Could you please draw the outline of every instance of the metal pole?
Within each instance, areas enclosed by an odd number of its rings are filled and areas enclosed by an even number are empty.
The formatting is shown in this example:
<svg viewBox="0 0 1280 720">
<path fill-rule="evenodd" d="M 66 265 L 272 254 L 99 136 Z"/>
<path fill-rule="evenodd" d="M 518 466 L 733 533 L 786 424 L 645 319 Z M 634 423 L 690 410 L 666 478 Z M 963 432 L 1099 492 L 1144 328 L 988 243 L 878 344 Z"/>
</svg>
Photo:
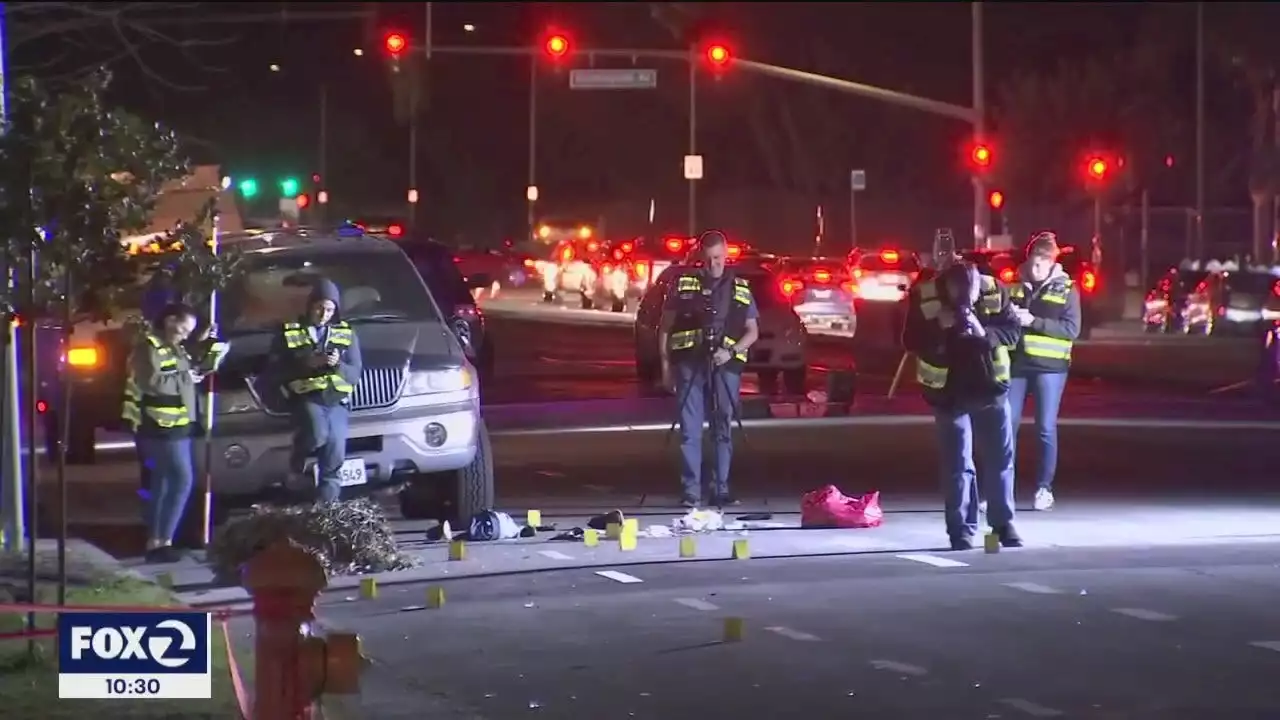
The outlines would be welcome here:
<svg viewBox="0 0 1280 720">
<path fill-rule="evenodd" d="M 1205 45 L 1204 2 L 1196 2 L 1196 104 L 1195 118 L 1196 170 L 1195 186 L 1196 198 L 1196 210 L 1194 228 L 1195 245 L 1194 249 L 1197 256 L 1202 256 L 1205 250 L 1204 241 L 1204 225 L 1206 209 L 1205 166 Z"/>
<path fill-rule="evenodd" d="M 417 115 L 418 95 L 418 86 L 419 78 L 416 63 L 410 70 L 409 130 L 408 175 L 409 180 L 408 184 L 410 189 L 417 189 L 417 169 L 418 121 Z M 411 226 L 416 225 L 416 209 L 417 203 L 408 202 L 408 218 Z M 416 199 L 420 199 L 422 193 L 419 193 Z M 406 202 L 409 196 L 406 192 Z"/>
<path fill-rule="evenodd" d="M 1102 242 L 1102 201 L 1100 192 L 1094 196 L 1093 229 L 1093 252 L 1095 255 L 1099 252 Z"/>
<path fill-rule="evenodd" d="M 3 480 L 3 493 L 0 497 L 0 507 L 4 514 L 4 547 L 12 552 L 22 551 L 25 540 L 24 494 L 23 487 L 24 467 L 21 449 L 19 364 L 17 347 L 18 333 L 13 322 L 4 322 L 0 332 L 4 332 L 3 345 L 3 373 L 0 378 L 5 385 L 0 395 L 4 400 L 0 413 L 0 430 L 4 431 L 0 443 L 0 476 Z M 0 2 L 0 120 L 7 118 L 7 49 L 5 38 L 6 3 Z M 11 298 L 17 292 L 16 269 L 5 266 L 3 270 Z M 0 255 L 0 263 L 6 264 L 7 252 Z M 0 122 L 0 133 L 4 132 L 4 124 Z"/>
<path fill-rule="evenodd" d="M 212 434 L 216 409 L 216 373 L 210 373 L 207 382 L 203 423 L 204 446 L 203 469 L 202 538 L 204 547 L 208 547 L 211 541 L 213 530 L 213 508 L 212 475 L 213 455 Z M 216 257 L 219 249 L 220 235 L 220 221 L 216 208 L 211 223 L 210 247 L 212 254 Z M 217 313 L 217 291 L 211 291 L 209 302 L 209 322 L 211 330 L 216 329 Z M 211 335 L 215 342 L 217 336 Z"/>
<path fill-rule="evenodd" d="M 328 180 L 327 167 L 328 137 L 328 91 L 326 83 L 320 86 L 320 115 L 318 172 L 321 180 L 316 189 L 317 193 L 315 200 L 315 213 L 318 223 L 323 226 L 326 220 L 326 204 L 319 202 L 319 192 L 324 191 Z"/>
<path fill-rule="evenodd" d="M 1150 214 L 1149 191 L 1144 188 L 1141 194 L 1141 221 L 1140 244 L 1139 287 L 1144 293 L 1149 286 L 1149 242 Z"/>
<path fill-rule="evenodd" d="M 858 247 L 857 238 L 856 201 L 857 190 L 853 186 L 852 180 L 850 186 L 850 244 L 851 250 Z"/>
<path fill-rule="evenodd" d="M 689 138 L 688 155 L 693 156 L 697 155 L 697 46 L 691 46 L 688 57 L 689 67 Z M 696 180 L 688 178 L 688 234 L 690 238 L 697 237 L 697 225 L 696 212 L 697 204 Z"/>
<path fill-rule="evenodd" d="M 23 324 L 22 334 L 25 338 L 23 363 L 25 364 L 27 393 L 24 399 L 25 441 L 25 451 L 28 461 L 25 468 L 26 473 L 27 551 L 27 585 L 28 597 L 36 598 L 37 582 L 36 545 L 38 536 L 37 523 L 39 492 L 39 465 L 37 461 L 36 429 L 37 425 L 37 391 L 39 387 L 38 356 L 36 345 L 37 337 L 37 325 L 34 319 Z M 29 307 L 35 307 L 39 257 L 37 245 L 32 244 L 27 255 L 26 285 L 25 292 Z M 36 617 L 35 612 L 27 612 L 26 629 L 35 629 Z M 36 643 L 34 638 L 28 638 L 28 654 L 34 658 Z M 40 237 L 42 241 L 44 236 L 42 231 Z"/>
<path fill-rule="evenodd" d="M 974 140 L 985 143 L 986 126 L 985 117 L 985 74 L 983 46 L 984 42 L 983 23 L 983 3 L 976 1 L 971 3 L 971 18 L 972 94 Z M 974 248 L 990 247 L 989 234 L 989 209 L 986 202 L 987 191 L 985 179 L 979 174 L 975 174 L 973 182 L 974 224 Z"/>
<path fill-rule="evenodd" d="M 530 53 L 529 99 L 528 120 L 528 161 L 527 188 L 537 187 L 536 169 L 537 151 L 537 107 L 538 85 L 538 53 Z M 533 242 L 535 235 L 536 208 L 537 200 L 527 190 L 527 213 L 526 218 L 527 229 L 526 242 Z"/>
</svg>

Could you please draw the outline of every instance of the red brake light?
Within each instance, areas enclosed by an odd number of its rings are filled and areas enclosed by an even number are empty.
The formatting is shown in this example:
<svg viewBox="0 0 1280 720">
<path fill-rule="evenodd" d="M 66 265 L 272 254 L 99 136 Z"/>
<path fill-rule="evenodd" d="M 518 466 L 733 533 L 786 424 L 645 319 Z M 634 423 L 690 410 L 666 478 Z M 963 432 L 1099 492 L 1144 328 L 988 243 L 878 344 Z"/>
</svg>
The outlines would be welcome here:
<svg viewBox="0 0 1280 720">
<path fill-rule="evenodd" d="M 684 240 L 677 238 L 670 238 L 665 241 L 665 248 L 672 253 L 677 253 L 684 249 Z"/>
<path fill-rule="evenodd" d="M 393 223 L 388 226 L 387 230 L 389 235 L 393 237 L 399 237 L 403 235 L 404 229 L 402 225 Z"/>
<path fill-rule="evenodd" d="M 599 250 L 599 244 L 595 241 L 590 241 L 587 246 L 587 251 L 593 253 Z"/>
<path fill-rule="evenodd" d="M 1273 294 L 1280 298 L 1280 281 L 1277 281 L 1272 288 Z"/>
<path fill-rule="evenodd" d="M 857 283 L 853 281 L 847 281 L 841 284 L 841 288 L 845 291 L 851 294 L 856 295 L 858 292 L 859 288 Z"/>
<path fill-rule="evenodd" d="M 798 280 L 790 278 L 781 280 L 780 285 L 780 290 L 785 297 L 790 298 L 803 289 L 803 283 Z"/>
<path fill-rule="evenodd" d="M 899 252 L 895 250 L 885 250 L 880 253 L 880 257 L 883 262 L 890 264 L 895 264 L 899 262 L 900 258 Z"/>
<path fill-rule="evenodd" d="M 999 273 L 999 280 L 1004 283 L 1009 284 L 1013 283 L 1016 278 L 1016 274 L 1013 268 L 1004 268 Z"/>
<path fill-rule="evenodd" d="M 48 411 L 48 407 L 47 403 L 43 400 L 39 400 L 36 407 L 37 413 L 42 414 L 46 413 Z"/>
<path fill-rule="evenodd" d="M 727 247 L 727 255 L 728 259 L 733 260 L 739 258 L 744 250 L 741 245 L 729 244 Z"/>
<path fill-rule="evenodd" d="M 647 278 L 649 274 L 649 265 L 645 262 L 637 262 L 634 266 L 634 273 L 637 278 Z"/>
<path fill-rule="evenodd" d="M 459 256 L 454 256 L 452 261 L 456 264 L 459 264 L 463 262 L 463 259 Z"/>
<path fill-rule="evenodd" d="M 832 278 L 830 271 L 823 269 L 819 269 L 814 272 L 813 275 L 815 282 L 824 284 L 830 282 Z"/>
<path fill-rule="evenodd" d="M 534 260 L 530 258 L 526 258 L 523 262 L 523 266 L 532 268 L 536 264 Z"/>
<path fill-rule="evenodd" d="M 609 275 L 613 270 L 613 266 L 609 264 L 604 264 L 602 267 L 602 274 Z"/>
<path fill-rule="evenodd" d="M 475 306 L 466 304 L 460 304 L 455 306 L 454 315 L 457 318 L 467 320 L 475 320 L 479 315 L 479 311 Z"/>
<path fill-rule="evenodd" d="M 620 248 L 623 253 L 631 253 L 634 249 L 633 243 L 629 242 L 624 242 Z"/>
<path fill-rule="evenodd" d="M 620 249 L 614 249 L 612 255 L 615 260 L 622 260 L 623 255 L 623 251 Z"/>
<path fill-rule="evenodd" d="M 1092 270 L 1086 270 L 1082 273 L 1081 282 L 1082 286 L 1085 292 L 1093 292 L 1097 286 L 1097 276 Z"/>
<path fill-rule="evenodd" d="M 566 263 L 571 261 L 574 256 L 574 252 L 572 247 L 564 247 L 561 252 L 561 260 Z"/>
</svg>

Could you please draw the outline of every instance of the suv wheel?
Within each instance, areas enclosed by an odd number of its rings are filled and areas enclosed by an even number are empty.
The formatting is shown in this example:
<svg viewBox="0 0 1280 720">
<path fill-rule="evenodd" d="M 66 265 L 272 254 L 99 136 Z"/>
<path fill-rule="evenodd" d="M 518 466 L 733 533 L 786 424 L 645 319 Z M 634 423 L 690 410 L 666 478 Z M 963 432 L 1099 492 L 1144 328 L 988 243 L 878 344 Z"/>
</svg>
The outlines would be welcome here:
<svg viewBox="0 0 1280 720">
<path fill-rule="evenodd" d="M 417 475 L 398 495 L 401 517 L 410 520 L 447 520 L 459 528 L 464 528 L 476 512 L 493 508 L 494 499 L 494 483 L 491 444 L 487 428 L 482 421 L 478 428 L 477 455 L 470 465 L 452 472 Z"/>
<path fill-rule="evenodd" d="M 615 313 L 621 313 L 626 311 L 626 303 L 625 299 L 613 299 L 611 307 L 611 311 Z"/>
<path fill-rule="evenodd" d="M 582 309 L 587 310 L 594 309 L 595 304 L 593 298 L 584 292 L 581 296 L 581 305 Z"/>
</svg>

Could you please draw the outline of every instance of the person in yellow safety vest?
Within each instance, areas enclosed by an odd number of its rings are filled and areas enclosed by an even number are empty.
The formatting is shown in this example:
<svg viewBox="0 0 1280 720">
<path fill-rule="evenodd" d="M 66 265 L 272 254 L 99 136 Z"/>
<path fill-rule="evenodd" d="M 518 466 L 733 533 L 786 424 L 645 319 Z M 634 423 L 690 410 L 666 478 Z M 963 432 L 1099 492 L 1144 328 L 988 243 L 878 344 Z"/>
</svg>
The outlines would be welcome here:
<svg viewBox="0 0 1280 720">
<path fill-rule="evenodd" d="M 204 378 L 193 365 L 183 345 L 196 328 L 197 320 L 195 310 L 183 304 L 171 304 L 162 310 L 152 327 L 135 347 L 131 355 L 122 418 L 135 429 L 135 442 L 151 477 L 147 510 L 148 541 L 146 557 L 149 562 L 177 562 L 183 554 L 172 545 L 194 483 L 192 440 L 197 418 L 196 386 Z"/>
<path fill-rule="evenodd" d="M 725 235 L 714 230 L 703 233 L 698 244 L 704 268 L 686 267 L 676 276 L 665 300 L 659 335 L 663 384 L 677 395 L 681 444 L 682 505 L 692 508 L 701 505 L 704 499 L 721 508 L 739 503 L 730 493 L 729 478 L 732 455 L 732 422 L 738 411 L 741 376 L 751 348 L 759 336 L 758 311 L 749 283 L 726 267 L 728 247 Z M 712 460 L 713 478 L 702 478 L 703 425 L 709 423 L 716 457 Z"/>
<path fill-rule="evenodd" d="M 1015 437 L 1026 399 L 1030 395 L 1035 397 L 1034 420 L 1041 454 L 1036 479 L 1035 509 L 1042 512 L 1052 509 L 1055 501 L 1052 489 L 1058 454 L 1057 420 L 1070 366 L 1072 346 L 1079 334 L 1081 322 L 1081 298 L 1072 280 L 1057 261 L 1060 252 L 1056 236 L 1050 232 L 1042 232 L 1033 237 L 1028 245 L 1018 281 L 1009 289 L 1018 319 L 1024 330 L 1021 341 L 1012 355 L 1011 381 L 1009 396 L 1010 411 L 1015 421 Z"/>
<path fill-rule="evenodd" d="M 933 408 L 939 444 L 940 472 L 944 498 L 946 528 L 953 551 L 972 549 L 979 522 L 979 491 L 987 498 L 988 519 L 1002 546 L 1019 548 L 1023 542 L 1014 527 L 1013 480 L 1013 433 L 1007 398 L 1010 377 L 1009 350 L 1020 340 L 1021 328 L 1004 291 L 993 277 L 981 274 L 974 265 L 947 258 L 934 277 L 915 284 L 910 291 L 908 312 L 903 331 L 903 346 L 917 359 L 917 376 L 925 399 Z M 983 463 L 980 468 L 974 464 L 974 444 Z"/>
<path fill-rule="evenodd" d="M 308 300 L 307 315 L 296 322 L 286 323 L 275 341 L 271 352 L 268 371 L 290 401 L 294 427 L 294 439 L 290 470 L 305 483 L 308 461 L 314 456 L 316 464 L 315 480 L 318 499 L 323 502 L 337 501 L 341 491 L 340 473 L 345 456 L 349 427 L 350 400 L 362 371 L 362 358 L 358 338 L 353 328 L 339 317 L 340 293 L 334 282 L 318 277 Z"/>
</svg>

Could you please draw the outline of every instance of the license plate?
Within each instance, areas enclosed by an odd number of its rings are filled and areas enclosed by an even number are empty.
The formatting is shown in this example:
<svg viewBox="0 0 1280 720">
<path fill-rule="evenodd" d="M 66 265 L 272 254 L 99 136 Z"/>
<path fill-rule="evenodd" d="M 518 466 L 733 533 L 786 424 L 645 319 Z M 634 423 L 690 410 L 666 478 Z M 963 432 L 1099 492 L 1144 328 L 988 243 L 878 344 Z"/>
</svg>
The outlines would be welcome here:
<svg viewBox="0 0 1280 720">
<path fill-rule="evenodd" d="M 367 474 L 365 462 L 360 458 L 352 458 L 344 461 L 338 473 L 340 487 L 346 487 L 367 484 Z M 319 465 L 312 465 L 312 472 L 318 483 L 319 473 Z"/>
<path fill-rule="evenodd" d="M 826 300 L 831 298 L 832 290 L 813 290 L 812 295 L 813 299 L 818 300 Z"/>
</svg>

